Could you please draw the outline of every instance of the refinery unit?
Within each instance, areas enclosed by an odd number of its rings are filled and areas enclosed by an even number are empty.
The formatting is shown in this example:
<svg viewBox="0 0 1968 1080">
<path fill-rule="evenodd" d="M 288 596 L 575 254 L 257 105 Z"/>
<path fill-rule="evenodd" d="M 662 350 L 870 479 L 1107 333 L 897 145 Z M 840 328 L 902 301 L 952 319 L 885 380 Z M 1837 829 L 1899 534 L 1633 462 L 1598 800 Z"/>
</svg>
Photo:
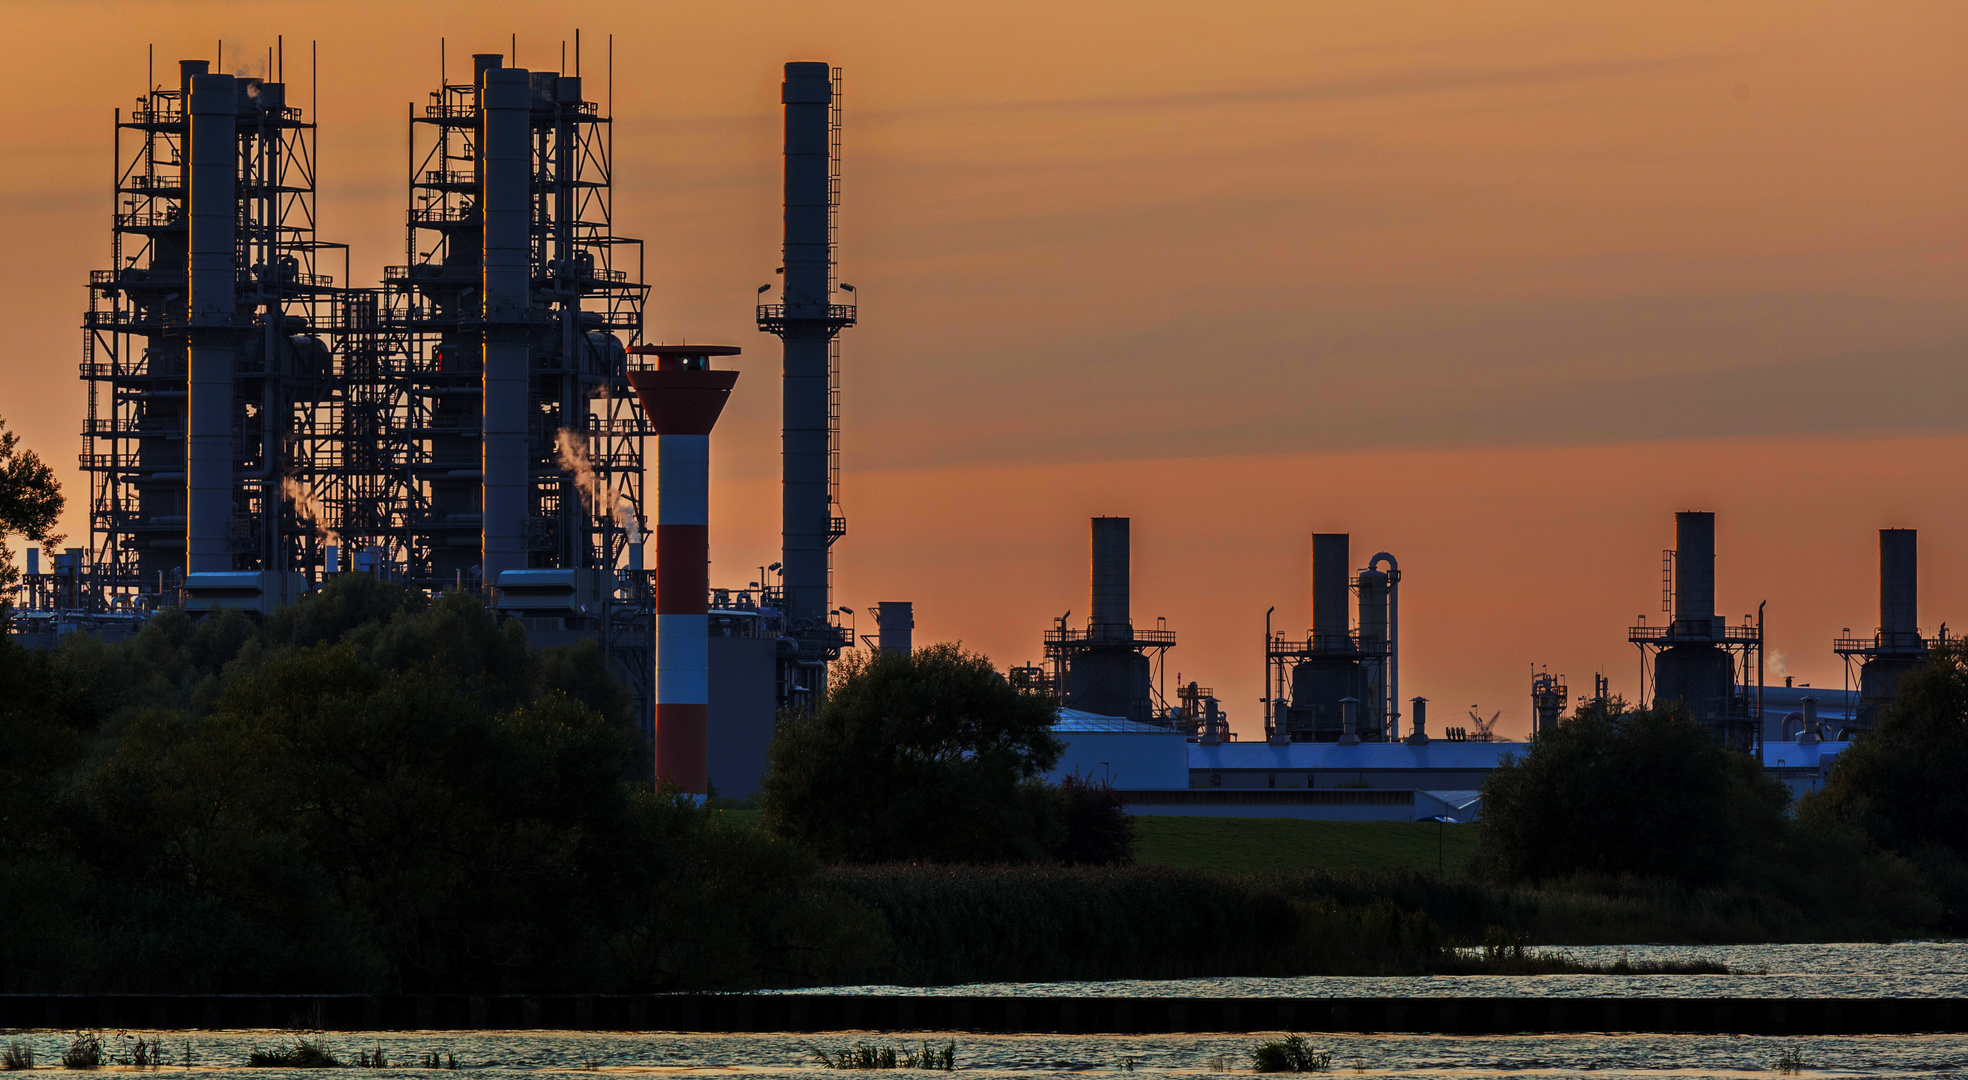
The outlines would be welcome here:
<svg viewBox="0 0 1968 1080">
<path fill-rule="evenodd" d="M 290 96 L 277 50 L 263 80 L 212 72 L 209 61 L 186 60 L 114 121 L 117 182 L 110 268 L 91 273 L 80 372 L 88 394 L 80 464 L 89 477 L 89 546 L 59 552 L 45 572 L 31 550 L 12 633 L 41 646 L 72 628 L 127 634 L 160 607 L 268 614 L 343 572 L 376 575 L 422 591 L 465 590 L 522 625 L 535 645 L 595 641 L 634 700 L 657 776 L 691 792 L 755 792 L 777 718 L 814 707 L 843 649 L 911 650 L 914 605 L 891 600 L 869 610 L 878 632 L 856 642 L 834 595 L 833 546 L 847 533 L 840 495 L 840 334 L 858 320 L 852 289 L 835 276 L 841 123 L 840 71 L 823 63 L 787 63 L 784 75 L 784 232 L 777 298 L 760 287 L 755 324 L 782 343 L 782 555 L 746 584 L 709 580 L 709 437 L 730 394 L 770 390 L 718 364 L 738 348 L 648 342 L 642 242 L 614 231 L 612 118 L 583 81 L 578 36 L 571 72 L 516 68 L 504 54 L 479 54 L 409 111 L 404 260 L 372 287 L 351 282 L 347 246 L 315 235 L 314 124 Z M 1265 624 L 1262 740 L 1238 741 L 1221 700 L 1198 681 L 1165 683 L 1174 630 L 1133 620 L 1131 519 L 1091 519 L 1087 617 L 1059 616 L 1042 635 L 1043 664 L 1011 669 L 1013 682 L 1055 694 L 1069 750 L 1058 771 L 1105 775 L 1138 812 L 1466 820 L 1480 811 L 1476 790 L 1514 744 L 1492 738 L 1483 720 L 1429 734 L 1425 698 L 1401 698 L 1400 564 L 1384 550 L 1356 564 L 1348 533 L 1310 534 L 1308 625 L 1302 636 Z M 1847 738 L 1868 727 L 1933 644 L 1918 628 L 1916 533 L 1881 530 L 1878 632 L 1833 641 L 1854 688 L 1766 687 L 1762 607 L 1736 624 L 1716 615 L 1715 516 L 1684 511 L 1663 562 L 1663 624 L 1628 628 L 1642 656 L 1641 701 L 1679 705 L 1718 739 L 1799 788 L 1813 785 Z M 1575 704 L 1562 674 L 1532 672 L 1532 732 L 1548 730 Z M 1612 694 L 1596 674 L 1592 699 Z"/>
</svg>

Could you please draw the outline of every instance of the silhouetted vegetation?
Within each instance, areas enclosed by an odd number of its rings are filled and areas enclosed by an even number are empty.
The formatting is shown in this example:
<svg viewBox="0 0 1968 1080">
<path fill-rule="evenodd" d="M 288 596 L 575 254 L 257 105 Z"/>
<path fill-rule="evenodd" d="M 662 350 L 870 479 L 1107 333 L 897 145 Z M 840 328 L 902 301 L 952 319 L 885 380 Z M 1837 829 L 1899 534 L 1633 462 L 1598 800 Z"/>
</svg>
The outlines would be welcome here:
<svg viewBox="0 0 1968 1080">
<path fill-rule="evenodd" d="M 1734 910 L 1721 921 L 1742 924 L 1739 940 L 1839 936 L 1882 937 L 1933 926 L 1942 914 L 1932 882 L 1913 862 L 1871 841 L 1859 828 L 1807 803 L 1792 816 L 1788 790 L 1748 756 L 1725 750 L 1700 726 L 1675 709 L 1633 709 L 1616 700 L 1582 705 L 1576 715 L 1536 735 L 1520 758 L 1508 759 L 1486 781 L 1477 855 L 1471 873 L 1490 882 L 1591 897 L 1653 893 L 1702 908 Z M 1938 799 L 1946 784 L 1909 799 Z"/>
<path fill-rule="evenodd" d="M 771 751 L 771 764 L 763 791 L 767 827 L 830 861 L 865 863 L 917 859 L 949 863 L 1031 862 L 1052 859 L 1066 843 L 1066 813 L 1058 792 L 1039 780 L 1064 749 L 1052 732 L 1056 705 L 1049 697 L 1017 690 L 986 658 L 953 644 L 936 644 L 907 653 L 854 654 L 835 667 L 828 698 L 812 717 L 781 720 Z"/>
<path fill-rule="evenodd" d="M 869 921 L 811 889 L 812 859 L 753 830 L 723 825 L 687 800 L 630 783 L 641 758 L 620 689 L 608 680 L 595 649 L 529 650 L 516 622 L 499 623 L 475 598 L 453 594 L 430 601 L 359 575 L 347 575 L 261 626 L 239 614 L 197 620 L 166 611 L 126 643 L 75 636 L 51 654 L 0 645 L 0 897 L 0 987 L 11 990 L 227 991 L 729 987 L 828 980 L 831 957 L 857 954 Z"/>
<path fill-rule="evenodd" d="M 1947 910 L 1946 922 L 1951 930 L 1968 926 L 1968 790 L 1961 780 L 1968 763 L 1968 653 L 1957 640 L 1937 646 L 1924 667 L 1901 678 L 1893 702 L 1883 710 L 1874 728 L 1861 734 L 1838 757 L 1823 789 L 1802 801 L 1799 819 L 1820 831 L 1845 830 L 1916 865 L 1938 891 Z M 1859 842 L 1847 838 L 1845 847 L 1859 846 Z"/>
<path fill-rule="evenodd" d="M 20 448 L 16 433 L 5 431 L 5 421 L 0 419 L 0 622 L 6 618 L 20 574 L 8 542 L 9 537 L 18 536 L 31 543 L 58 544 L 62 538 L 52 532 L 66 502 L 52 469 L 31 450 Z"/>
</svg>

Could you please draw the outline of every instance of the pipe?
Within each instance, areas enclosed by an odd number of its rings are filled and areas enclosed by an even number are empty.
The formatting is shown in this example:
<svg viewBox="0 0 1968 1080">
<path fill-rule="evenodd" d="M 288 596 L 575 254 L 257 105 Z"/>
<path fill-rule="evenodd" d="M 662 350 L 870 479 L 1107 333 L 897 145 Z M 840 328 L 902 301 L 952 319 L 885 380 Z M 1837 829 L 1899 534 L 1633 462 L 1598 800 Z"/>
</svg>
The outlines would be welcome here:
<svg viewBox="0 0 1968 1080">
<path fill-rule="evenodd" d="M 1813 696 L 1807 696 L 1801 699 L 1803 710 L 1803 729 L 1797 740 L 1798 744 L 1809 745 L 1817 744 L 1820 740 L 1817 715 L 1817 699 Z"/>
<path fill-rule="evenodd" d="M 1917 531 L 1910 529 L 1882 529 L 1879 533 L 1880 555 L 1880 593 L 1879 646 L 1886 648 L 1919 647 L 1918 610 Z"/>
<path fill-rule="evenodd" d="M 1091 519 L 1090 548 L 1090 636 L 1124 638 L 1131 636 L 1130 588 L 1131 566 L 1130 519 L 1125 517 L 1096 517 Z"/>
<path fill-rule="evenodd" d="M 1348 601 L 1350 569 L 1350 536 L 1345 533 L 1315 533 L 1312 537 L 1312 630 L 1315 650 L 1345 650 L 1349 627 Z"/>
<path fill-rule="evenodd" d="M 655 774 L 659 784 L 670 784 L 683 793 L 701 796 L 708 793 L 708 592 L 708 440 L 739 373 L 709 369 L 710 355 L 737 355 L 737 348 L 713 346 L 674 347 L 638 346 L 634 353 L 658 356 L 656 369 L 630 369 L 628 376 L 651 427 L 658 432 L 658 507 L 656 528 L 656 598 Z"/>
<path fill-rule="evenodd" d="M 235 268 L 238 93 L 234 76 L 198 74 L 190 76 L 188 157 L 189 246 L 188 261 L 190 334 L 186 447 L 186 565 L 189 573 L 232 571 L 230 535 L 233 512 L 233 395 L 237 305 Z"/>
<path fill-rule="evenodd" d="M 483 317 L 482 450 L 482 564 L 485 581 L 496 586 L 500 572 L 526 568 L 525 526 L 529 508 L 529 466 L 527 408 L 528 375 L 527 317 L 530 304 L 530 81 L 526 69 L 486 67 L 480 73 L 479 201 L 484 226 L 479 293 Z"/>
<path fill-rule="evenodd" d="M 1398 592 L 1401 576 L 1396 558 L 1390 553 L 1384 551 L 1375 554 L 1369 561 L 1369 569 L 1375 569 L 1384 561 L 1387 566 L 1387 622 L 1388 664 L 1387 693 L 1389 704 L 1389 740 L 1399 739 L 1399 659 Z"/>
<path fill-rule="evenodd" d="M 788 326 L 783 338 L 782 578 L 788 621 L 819 626 L 827 622 L 832 607 L 827 570 L 831 523 L 828 476 L 829 331 L 827 320 L 831 298 L 831 250 L 829 233 L 829 114 L 832 97 L 831 70 L 827 63 L 786 63 L 782 95 L 784 110 L 784 179 L 783 298 Z"/>
<path fill-rule="evenodd" d="M 1674 584 L 1675 628 L 1677 633 L 1711 637 L 1714 633 L 1714 514 L 1710 512 L 1678 512 L 1676 516 L 1676 544 Z"/>
<path fill-rule="evenodd" d="M 1406 741 L 1411 744 L 1424 745 L 1428 743 L 1429 739 L 1425 729 L 1425 710 L 1427 698 L 1417 696 L 1412 701 L 1412 719 L 1411 732 Z"/>
<path fill-rule="evenodd" d="M 892 652 L 907 653 L 912 651 L 912 633 L 914 626 L 912 601 L 880 602 L 877 609 L 878 647 L 883 654 Z"/>
</svg>

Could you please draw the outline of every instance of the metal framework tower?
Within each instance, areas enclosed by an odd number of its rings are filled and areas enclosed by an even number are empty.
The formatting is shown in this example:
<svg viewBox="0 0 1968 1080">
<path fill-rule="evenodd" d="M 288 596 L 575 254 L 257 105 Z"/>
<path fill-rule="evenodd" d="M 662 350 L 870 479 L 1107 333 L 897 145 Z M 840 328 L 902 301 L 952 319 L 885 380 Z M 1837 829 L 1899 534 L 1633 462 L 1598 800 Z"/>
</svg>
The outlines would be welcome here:
<svg viewBox="0 0 1968 1080">
<path fill-rule="evenodd" d="M 174 86 L 151 86 L 127 116 L 117 112 L 112 268 L 93 272 L 80 372 L 89 389 L 81 466 L 89 473 L 93 602 L 113 607 L 146 606 L 178 594 L 187 572 L 227 573 L 224 592 L 240 607 L 282 603 L 327 562 L 340 506 L 349 493 L 349 377 L 329 345 L 343 338 L 363 296 L 339 285 L 319 264 L 334 253 L 347 247 L 315 238 L 314 126 L 287 99 L 278 52 L 267 58 L 272 80 L 209 74 L 208 60 L 181 61 Z"/>
<path fill-rule="evenodd" d="M 611 119 L 584 96 L 581 75 L 505 67 L 501 54 L 474 55 L 471 82 L 442 84 L 409 119 L 409 203 L 405 265 L 388 267 L 377 327 L 389 417 L 383 469 L 395 482 L 380 514 L 352 526 L 412 583 L 428 588 L 494 586 L 500 571 L 544 568 L 614 571 L 630 560 L 645 528 L 642 483 L 646 426 L 628 381 L 625 345 L 639 342 L 648 287 L 641 283 L 642 241 L 613 234 Z"/>
<path fill-rule="evenodd" d="M 1355 741 L 1396 741 L 1399 736 L 1398 603 L 1401 574 L 1393 554 L 1377 552 L 1357 577 L 1350 572 L 1350 534 L 1326 533 L 1312 535 L 1311 600 L 1312 626 L 1303 641 L 1292 640 L 1282 631 L 1267 631 L 1267 740 L 1274 742 L 1340 741 L 1346 737 L 1347 702 L 1351 702 Z M 1349 593 L 1358 589 L 1358 627 L 1349 618 Z"/>
<path fill-rule="evenodd" d="M 1063 615 L 1044 636 L 1044 650 L 1055 696 L 1067 707 L 1100 715 L 1120 717 L 1142 723 L 1173 724 L 1163 691 L 1166 651 L 1176 645 L 1176 634 L 1165 629 L 1137 630 L 1131 620 L 1131 519 L 1122 517 L 1094 517 L 1090 524 L 1089 617 L 1084 631 L 1069 627 Z M 1194 721 L 1192 713 L 1186 710 L 1180 716 Z"/>
<path fill-rule="evenodd" d="M 782 91 L 785 114 L 784 239 L 781 302 L 758 305 L 759 330 L 779 336 L 783 343 L 783 606 L 789 636 L 796 644 L 797 656 L 786 673 L 784 705 L 797 709 L 809 707 L 824 690 L 825 667 L 851 640 L 833 618 L 831 545 L 846 532 L 839 504 L 839 331 L 856 323 L 856 306 L 835 303 L 834 249 L 839 198 L 840 71 L 823 63 L 787 63 Z"/>
<path fill-rule="evenodd" d="M 1880 615 L 1876 633 L 1871 637 L 1842 637 L 1834 641 L 1834 652 L 1844 660 L 1847 692 L 1856 681 L 1859 689 L 1858 707 L 1850 727 L 1867 730 L 1877 722 L 1879 711 L 1892 701 L 1901 677 L 1925 664 L 1932 643 L 1920 633 L 1918 619 L 1917 530 L 1884 528 L 1880 532 Z M 1855 662 L 1860 667 L 1855 681 L 1852 670 Z"/>
</svg>

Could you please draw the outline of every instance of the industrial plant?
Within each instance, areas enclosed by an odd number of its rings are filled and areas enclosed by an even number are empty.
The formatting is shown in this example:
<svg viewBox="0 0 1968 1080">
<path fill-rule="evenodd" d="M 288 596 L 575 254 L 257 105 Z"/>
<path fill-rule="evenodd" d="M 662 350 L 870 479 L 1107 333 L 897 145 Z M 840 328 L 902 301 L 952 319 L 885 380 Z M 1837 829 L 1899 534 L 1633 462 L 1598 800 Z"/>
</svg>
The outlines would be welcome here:
<svg viewBox="0 0 1968 1080">
<path fill-rule="evenodd" d="M 834 590 L 833 548 L 848 532 L 840 494 L 841 334 L 858 322 L 853 288 L 836 277 L 842 122 L 841 71 L 821 62 L 786 63 L 783 77 L 784 233 L 776 286 L 760 286 L 755 324 L 781 342 L 782 554 L 747 583 L 710 579 L 710 436 L 731 394 L 771 394 L 771 383 L 719 366 L 740 348 L 648 341 L 643 243 L 614 229 L 612 115 L 583 73 L 578 35 L 568 70 L 529 70 L 489 52 L 454 67 L 440 52 L 437 83 L 408 114 L 403 260 L 371 285 L 352 282 L 348 246 L 317 234 L 314 101 L 302 109 L 276 49 L 263 80 L 221 73 L 207 60 L 184 60 L 117 114 L 110 135 L 118 169 L 109 266 L 90 274 L 80 370 L 86 393 L 80 464 L 88 476 L 88 543 L 41 561 L 31 550 L 11 633 L 43 647 L 71 629 L 126 635 L 162 608 L 269 615 L 343 573 L 371 574 L 424 592 L 465 591 L 522 625 L 535 645 L 594 641 L 633 700 L 656 778 L 693 794 L 755 792 L 776 722 L 812 709 L 826 694 L 829 666 L 850 648 L 912 649 L 914 605 L 886 600 L 870 610 L 879 632 L 856 641 Z M 1266 611 L 1262 655 L 1261 739 L 1238 740 L 1226 705 L 1201 681 L 1166 683 L 1176 630 L 1136 622 L 1132 607 L 1133 521 L 1091 518 L 1086 612 L 1036 626 L 1044 663 L 1010 669 L 1013 682 L 1057 697 L 1067 772 L 1105 775 L 1136 812 L 1470 820 L 1485 776 L 1517 745 L 1494 738 L 1482 717 L 1429 733 L 1426 698 L 1401 696 L 1401 563 L 1386 550 L 1359 559 L 1347 532 L 1310 533 L 1304 630 Z M 1662 621 L 1626 630 L 1642 657 L 1639 702 L 1679 706 L 1716 738 L 1802 790 L 1815 784 L 1849 737 L 1868 728 L 1934 643 L 1918 626 L 1916 532 L 1881 530 L 1878 630 L 1831 643 L 1849 673 L 1845 691 L 1765 684 L 1763 602 L 1738 622 L 1717 614 L 1715 514 L 1681 512 L 1662 564 Z M 1534 669 L 1529 690 L 1533 734 L 1562 722 L 1573 697 L 1563 675 Z M 1596 673 L 1590 702 L 1611 699 L 1610 681 Z"/>
</svg>

